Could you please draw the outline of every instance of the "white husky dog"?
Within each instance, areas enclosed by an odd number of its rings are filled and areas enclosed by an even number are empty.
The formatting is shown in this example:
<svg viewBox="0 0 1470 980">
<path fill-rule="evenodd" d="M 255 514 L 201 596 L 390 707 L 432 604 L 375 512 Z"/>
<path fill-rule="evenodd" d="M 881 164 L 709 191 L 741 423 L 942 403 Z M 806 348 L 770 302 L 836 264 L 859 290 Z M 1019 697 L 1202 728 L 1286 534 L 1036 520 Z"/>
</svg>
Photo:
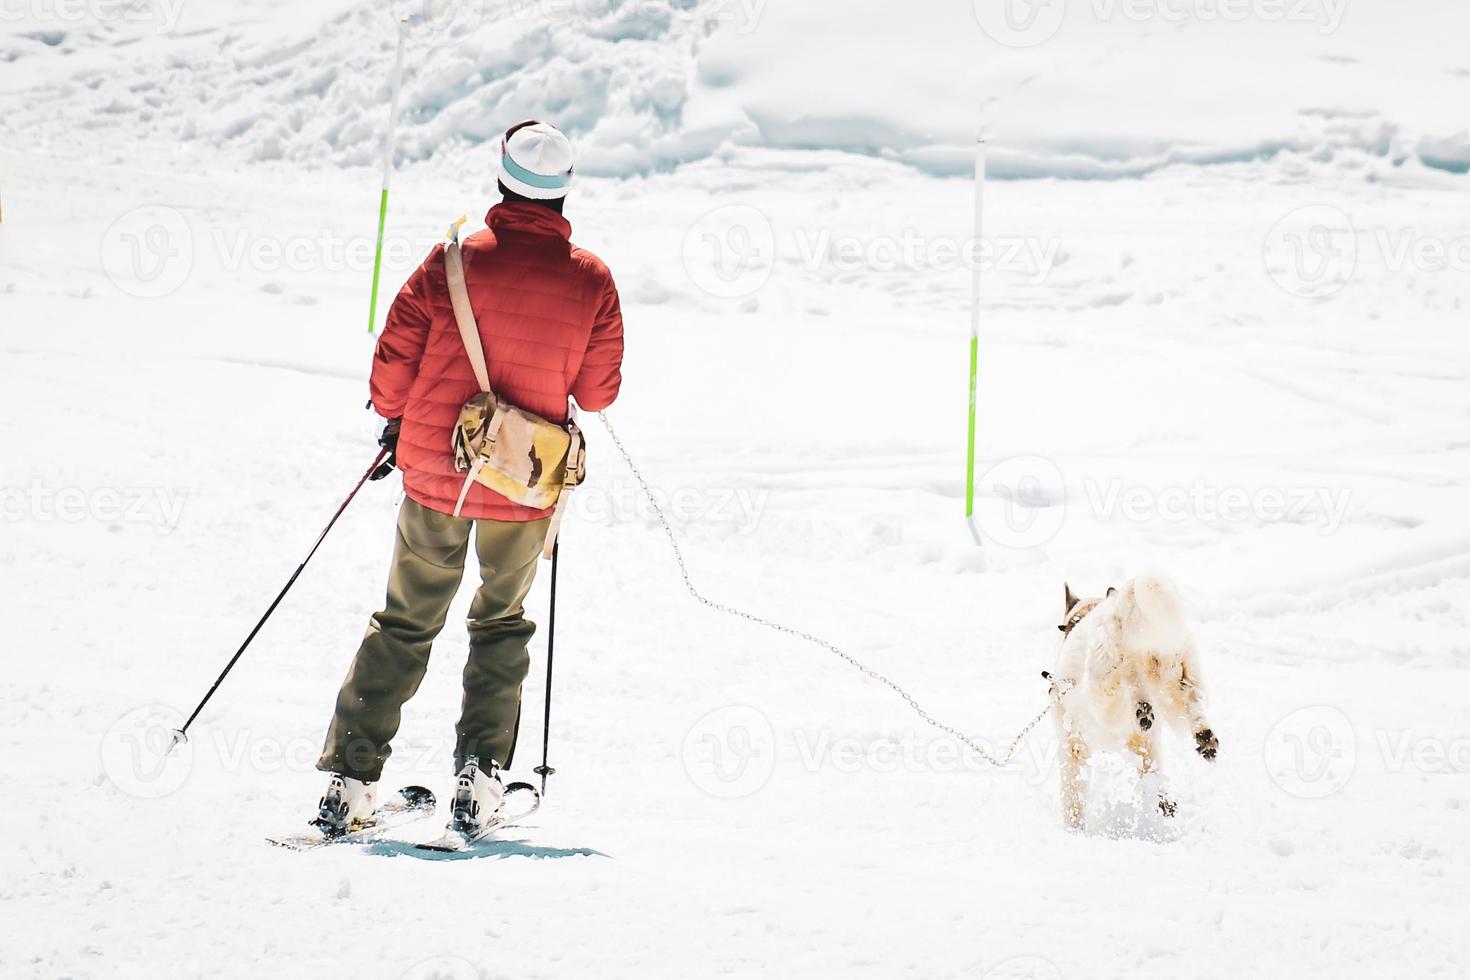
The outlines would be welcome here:
<svg viewBox="0 0 1470 980">
<path fill-rule="evenodd" d="M 1161 577 L 1142 574 L 1099 599 L 1078 600 L 1065 585 L 1066 616 L 1059 628 L 1065 634 L 1054 671 L 1043 674 L 1062 697 L 1056 713 L 1061 772 L 1061 801 L 1064 820 L 1071 829 L 1083 828 L 1085 801 L 1081 771 L 1093 751 L 1131 751 L 1137 758 L 1141 776 L 1158 772 L 1156 719 L 1165 721 L 1178 732 L 1192 736 L 1196 750 L 1207 762 L 1215 760 L 1219 743 L 1204 715 L 1205 701 L 1195 645 L 1185 621 L 1181 600 L 1173 587 Z M 1174 815 L 1175 803 L 1160 789 L 1158 803 L 1164 816 Z"/>
</svg>

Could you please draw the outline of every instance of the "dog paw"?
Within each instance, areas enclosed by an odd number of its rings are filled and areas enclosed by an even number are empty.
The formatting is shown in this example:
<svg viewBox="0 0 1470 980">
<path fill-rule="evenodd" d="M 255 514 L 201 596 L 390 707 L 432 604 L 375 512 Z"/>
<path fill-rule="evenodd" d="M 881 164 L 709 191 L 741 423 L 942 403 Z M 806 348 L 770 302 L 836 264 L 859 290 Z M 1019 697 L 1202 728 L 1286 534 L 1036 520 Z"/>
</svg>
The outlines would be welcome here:
<svg viewBox="0 0 1470 980">
<path fill-rule="evenodd" d="M 1205 728 L 1196 732 L 1195 737 L 1197 745 L 1197 751 L 1206 761 L 1215 761 L 1219 746 L 1219 741 L 1210 728 Z"/>
<path fill-rule="evenodd" d="M 1145 701 L 1140 701 L 1137 706 L 1135 713 L 1139 727 L 1144 731 L 1150 730 L 1154 722 L 1154 713 L 1151 704 Z"/>
<path fill-rule="evenodd" d="M 1161 794 L 1158 801 L 1158 806 L 1162 815 L 1167 818 L 1171 818 L 1175 816 L 1177 811 L 1177 803 L 1172 799 Z"/>
</svg>

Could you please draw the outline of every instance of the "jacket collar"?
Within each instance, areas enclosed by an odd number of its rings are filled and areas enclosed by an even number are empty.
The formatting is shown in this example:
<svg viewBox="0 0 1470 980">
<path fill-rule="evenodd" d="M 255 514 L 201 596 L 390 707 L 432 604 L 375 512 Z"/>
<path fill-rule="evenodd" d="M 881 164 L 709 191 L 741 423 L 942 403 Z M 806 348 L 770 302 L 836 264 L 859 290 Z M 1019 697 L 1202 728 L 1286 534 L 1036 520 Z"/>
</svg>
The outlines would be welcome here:
<svg viewBox="0 0 1470 980">
<path fill-rule="evenodd" d="M 517 232 L 556 237 L 566 241 L 570 238 L 571 225 L 564 217 L 541 205 L 523 202 L 503 202 L 492 207 L 486 216 L 486 225 L 496 232 Z"/>
</svg>

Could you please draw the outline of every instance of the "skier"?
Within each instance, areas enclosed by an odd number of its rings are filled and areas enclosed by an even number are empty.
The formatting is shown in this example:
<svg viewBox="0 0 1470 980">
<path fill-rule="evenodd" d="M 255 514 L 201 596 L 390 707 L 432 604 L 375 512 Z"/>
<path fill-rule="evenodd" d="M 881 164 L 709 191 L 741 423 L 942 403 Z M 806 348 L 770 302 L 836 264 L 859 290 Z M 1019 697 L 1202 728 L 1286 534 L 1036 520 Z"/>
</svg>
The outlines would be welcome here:
<svg viewBox="0 0 1470 980">
<path fill-rule="evenodd" d="M 402 471 L 406 496 L 399 514 L 385 609 L 375 614 L 343 683 L 317 768 L 332 775 L 319 807 L 319 826 L 341 832 L 370 819 L 377 807 L 376 788 L 405 704 L 425 675 L 432 642 L 442 628 L 462 577 L 472 532 L 482 578 L 467 619 L 470 647 L 456 737 L 455 828 L 472 834 L 500 809 L 504 793 L 498 771 L 511 763 L 519 724 L 521 687 L 529 668 L 527 644 L 536 627 L 522 613 L 553 512 L 522 507 L 479 483 L 471 484 L 458 517 L 453 516 L 465 479 L 456 469 L 451 437 L 462 405 L 480 391 L 451 307 L 445 269 L 445 246 L 439 245 L 409 279 L 391 307 L 375 352 L 370 381 L 372 406 L 387 422 L 380 442 L 392 452 L 389 462 Z M 618 294 L 609 270 L 595 255 L 569 243 L 570 226 L 561 213 L 573 176 L 573 152 L 567 137 L 548 123 L 532 120 L 509 128 L 502 141 L 498 177 L 502 201 L 487 213 L 487 228 L 463 241 L 465 276 L 494 391 L 516 406 L 557 423 L 567 420 L 569 396 L 584 410 L 599 411 L 614 402 L 620 387 L 624 335 Z"/>
</svg>

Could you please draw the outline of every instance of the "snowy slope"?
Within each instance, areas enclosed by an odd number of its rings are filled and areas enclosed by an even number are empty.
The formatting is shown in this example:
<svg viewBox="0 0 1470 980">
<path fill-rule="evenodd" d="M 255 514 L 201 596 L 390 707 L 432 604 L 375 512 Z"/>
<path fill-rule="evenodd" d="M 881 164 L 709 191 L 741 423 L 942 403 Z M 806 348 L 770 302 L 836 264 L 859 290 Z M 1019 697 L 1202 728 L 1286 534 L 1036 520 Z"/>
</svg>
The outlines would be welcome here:
<svg viewBox="0 0 1470 980">
<path fill-rule="evenodd" d="M 1457 171 L 1458 8 L 1428 4 L 1411 24 L 1386 4 L 1354 4 L 1330 36 L 1106 23 L 1073 14 L 1046 44 L 1005 49 L 953 10 L 897 25 L 867 4 L 765 7 L 753 22 L 695 5 L 583 5 L 577 22 L 541 15 L 446 21 L 414 41 L 385 281 L 399 283 L 452 217 L 490 204 L 489 138 L 503 122 L 550 109 L 577 133 L 586 165 L 568 216 L 619 277 L 630 331 L 625 393 L 610 417 L 670 513 L 697 585 L 716 598 L 819 634 L 898 681 L 934 715 L 999 748 L 1043 705 L 1063 581 L 1090 592 L 1154 566 L 1180 581 L 1202 644 L 1223 756 L 1210 768 L 1175 744 L 1165 762 L 1183 809 L 1175 827 L 1139 816 L 1131 780 L 1104 764 L 1086 836 L 1060 829 L 1049 723 L 998 773 L 916 719 L 900 699 L 819 648 L 721 617 L 689 599 L 664 538 L 601 426 L 589 419 L 593 471 L 564 537 L 550 799 L 536 819 L 480 858 L 423 860 L 400 846 L 289 855 L 262 839 L 300 825 L 322 785 L 313 764 L 336 687 L 383 586 L 397 487 L 366 489 L 197 727 L 188 754 L 161 765 L 156 742 L 208 685 L 373 454 L 364 396 L 376 146 L 393 32 L 380 6 L 193 3 L 170 32 L 143 23 L 7 20 L 0 74 L 4 223 L 0 225 L 0 646 L 12 678 L 0 691 L 11 843 L 0 858 L 0 977 L 440 976 L 1463 977 L 1470 965 L 1461 922 L 1470 802 L 1470 554 L 1465 176 Z M 950 177 L 969 148 L 971 107 L 990 129 L 1001 174 L 989 187 L 980 401 L 980 549 L 961 515 L 969 272 L 954 254 L 969 234 L 969 181 Z M 387 780 L 447 787 L 466 590 L 406 718 Z M 1249 43 L 1255 69 L 1226 87 L 1150 82 L 1237 63 Z M 538 762 L 540 725 L 527 722 L 514 775 Z M 525 696 L 539 718 L 543 634 Z M 528 604 L 544 619 L 545 576 Z M 1107 49 L 1076 57 L 1106 27 Z"/>
<path fill-rule="evenodd" d="M 776 5 L 765 0 L 475 0 L 465 3 L 315 3 L 311 15 L 278 0 L 248 5 L 156 0 L 123 15 L 42 18 L 43 4 L 0 21 L 0 59 L 9 64 L 0 91 L 24 95 L 0 125 L 60 143 L 100 137 L 226 150 L 231 157 L 315 166 L 371 163 L 379 156 L 378 129 L 396 42 L 395 15 L 404 17 L 411 60 L 398 160 L 408 163 L 446 154 L 457 165 L 482 163 L 505 118 L 550 114 L 581 142 L 587 174 L 640 175 L 742 148 L 838 149 L 891 158 L 943 176 L 968 173 L 977 129 L 997 144 L 999 176 L 1133 177 L 1178 163 L 1217 164 L 1259 159 L 1332 164 L 1349 173 L 1382 176 L 1409 162 L 1458 175 L 1470 168 L 1470 130 L 1458 109 L 1470 96 L 1470 69 L 1460 41 L 1470 27 L 1470 10 L 1456 0 L 1421 0 L 1408 16 L 1397 5 L 1326 0 L 1071 1 L 1039 6 L 1033 18 L 1005 19 L 998 1 L 936 5 L 919 18 L 898 16 L 881 0 Z"/>
</svg>

